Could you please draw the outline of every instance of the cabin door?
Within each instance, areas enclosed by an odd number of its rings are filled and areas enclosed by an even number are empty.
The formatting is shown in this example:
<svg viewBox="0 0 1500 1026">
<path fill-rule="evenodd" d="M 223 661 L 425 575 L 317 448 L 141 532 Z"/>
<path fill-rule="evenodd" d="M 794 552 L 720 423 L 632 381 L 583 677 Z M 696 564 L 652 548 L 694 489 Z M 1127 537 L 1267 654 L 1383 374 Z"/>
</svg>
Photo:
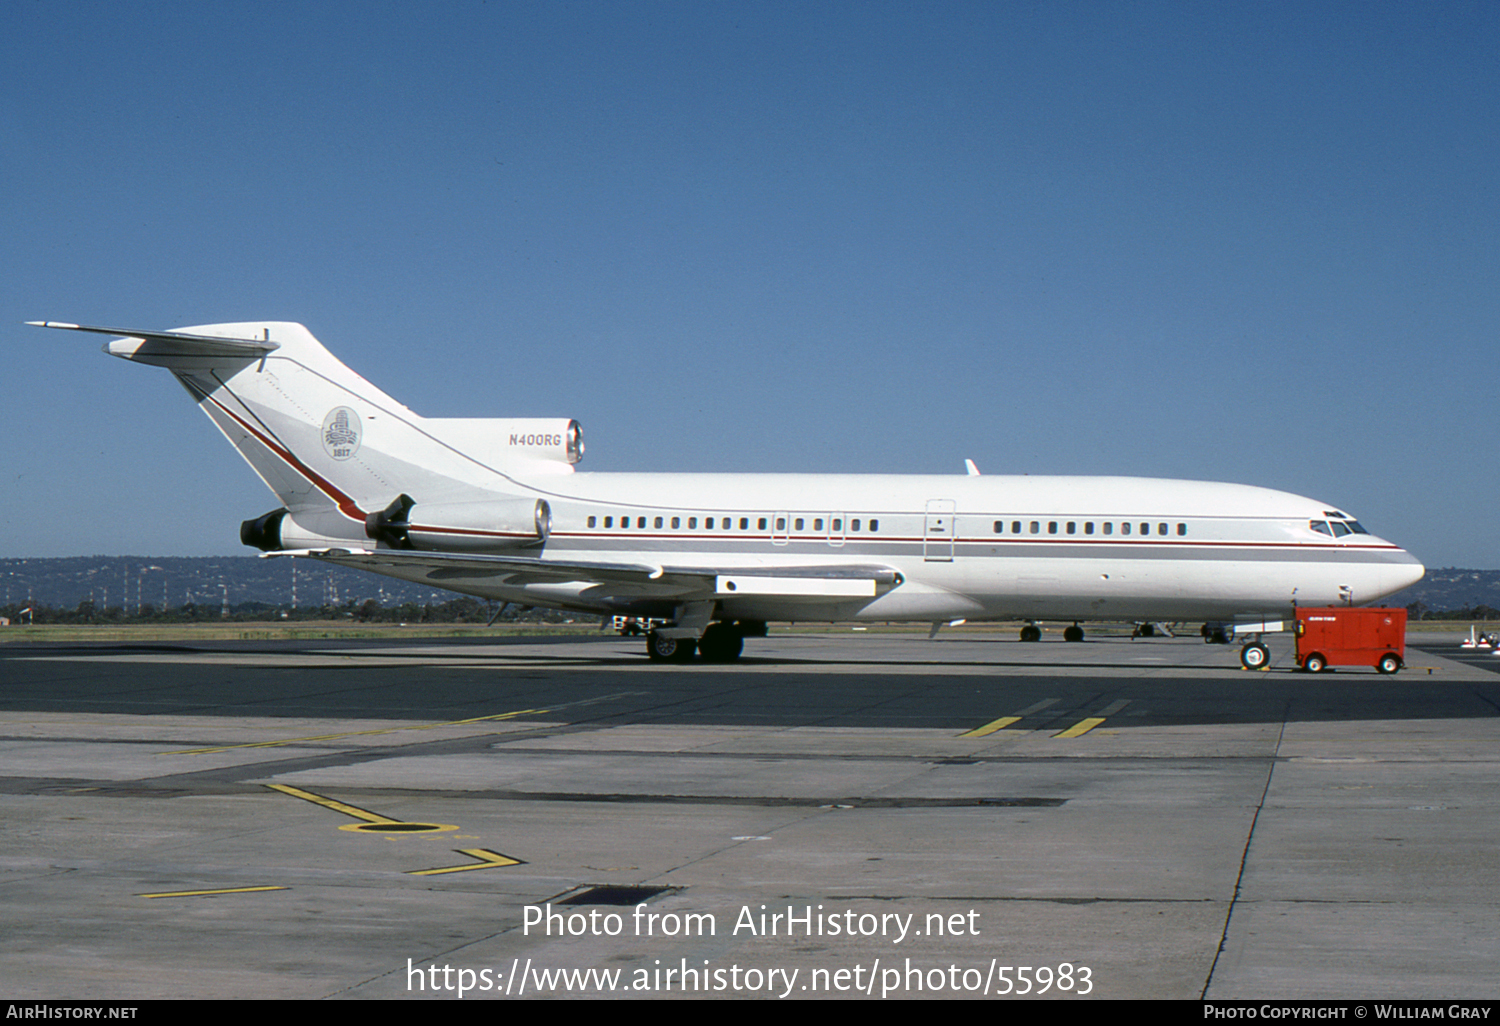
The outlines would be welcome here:
<svg viewBox="0 0 1500 1026">
<path fill-rule="evenodd" d="M 952 561 L 954 557 L 954 544 L 956 536 L 956 500 L 942 499 L 929 499 L 926 504 L 923 543 L 924 560 L 929 561 Z"/>
</svg>

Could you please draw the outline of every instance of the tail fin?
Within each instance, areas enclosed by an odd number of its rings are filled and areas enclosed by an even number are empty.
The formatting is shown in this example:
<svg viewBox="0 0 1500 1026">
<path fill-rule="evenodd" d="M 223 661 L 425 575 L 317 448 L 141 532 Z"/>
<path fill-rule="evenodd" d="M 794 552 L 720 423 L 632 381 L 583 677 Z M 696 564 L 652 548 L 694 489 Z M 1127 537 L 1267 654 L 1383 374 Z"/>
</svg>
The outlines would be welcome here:
<svg viewBox="0 0 1500 1026">
<path fill-rule="evenodd" d="M 338 361 L 302 324 L 287 322 L 241 322 L 146 332 L 50 322 L 29 322 L 37 325 L 120 336 L 103 347 L 111 356 L 169 368 L 295 519 L 318 535 L 367 543 L 366 520 L 404 493 L 426 504 L 476 499 L 477 494 L 524 495 L 531 491 L 513 475 L 568 472 L 583 450 L 575 421 L 428 420 L 419 416 Z"/>
</svg>

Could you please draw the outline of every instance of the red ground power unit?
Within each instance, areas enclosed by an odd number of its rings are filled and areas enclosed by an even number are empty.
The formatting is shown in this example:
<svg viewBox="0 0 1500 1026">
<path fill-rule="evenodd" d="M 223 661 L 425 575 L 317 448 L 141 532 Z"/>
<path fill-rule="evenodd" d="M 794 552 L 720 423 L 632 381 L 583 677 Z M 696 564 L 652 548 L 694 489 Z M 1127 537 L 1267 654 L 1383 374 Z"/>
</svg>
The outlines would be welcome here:
<svg viewBox="0 0 1500 1026">
<path fill-rule="evenodd" d="M 1330 665 L 1371 666 L 1387 675 L 1396 672 L 1404 665 L 1406 613 L 1404 608 L 1329 607 L 1325 608 L 1298 608 L 1295 613 L 1296 662 L 1301 668 L 1309 672 L 1319 672 Z"/>
</svg>

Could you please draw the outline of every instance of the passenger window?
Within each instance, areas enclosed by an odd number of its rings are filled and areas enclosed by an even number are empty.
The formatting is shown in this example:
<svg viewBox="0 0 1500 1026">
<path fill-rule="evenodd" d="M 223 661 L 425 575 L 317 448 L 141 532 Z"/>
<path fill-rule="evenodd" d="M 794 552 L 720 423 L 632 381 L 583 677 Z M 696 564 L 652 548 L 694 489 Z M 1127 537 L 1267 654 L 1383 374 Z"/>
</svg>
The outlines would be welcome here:
<svg viewBox="0 0 1500 1026">
<path fill-rule="evenodd" d="M 613 518 L 610 516 L 606 516 L 604 519 L 604 528 L 608 529 L 613 526 Z"/>
<path fill-rule="evenodd" d="M 1016 534 L 1020 534 L 1022 531 L 1022 522 L 1018 521 L 1012 521 L 1011 533 Z"/>
<path fill-rule="evenodd" d="M 767 518 L 759 518 L 757 522 L 758 526 L 757 530 L 765 530 L 767 527 Z"/>
<path fill-rule="evenodd" d="M 1034 535 L 1040 533 L 1040 526 L 1039 522 L 1033 521 L 1030 524 L 1030 533 Z"/>
<path fill-rule="evenodd" d="M 713 529 L 715 522 L 714 518 L 710 517 L 704 519 L 704 529 L 709 530 Z"/>
<path fill-rule="evenodd" d="M 1076 533 L 1076 522 L 1067 522 L 1066 527 L 1066 534 L 1072 535 Z"/>
<path fill-rule="evenodd" d="M 1048 533 L 1055 535 L 1058 531 L 1058 522 L 1048 522 Z"/>
<path fill-rule="evenodd" d="M 858 532 L 861 528 L 861 523 L 860 519 L 853 519 L 851 522 L 851 531 Z"/>
<path fill-rule="evenodd" d="M 1122 522 L 1121 529 L 1122 535 L 1131 535 L 1131 524 L 1128 522 Z"/>
<path fill-rule="evenodd" d="M 813 531 L 823 531 L 823 518 L 816 518 L 813 523 Z"/>
<path fill-rule="evenodd" d="M 998 521 L 998 520 L 993 523 L 993 532 L 997 534 L 1003 534 L 1003 521 Z"/>
<path fill-rule="evenodd" d="M 688 520 L 688 529 L 697 529 L 697 517 L 689 517 Z"/>
<path fill-rule="evenodd" d="M 1140 524 L 1139 534 L 1144 535 L 1150 535 L 1150 524 L 1144 522 Z"/>
<path fill-rule="evenodd" d="M 1176 532 L 1178 536 L 1185 536 L 1187 532 L 1187 525 L 1184 523 L 1178 523 L 1176 526 Z"/>
<path fill-rule="evenodd" d="M 879 523 L 878 519 L 871 519 L 869 523 L 869 532 L 877 532 L 879 528 Z"/>
<path fill-rule="evenodd" d="M 786 531 L 786 519 L 779 516 L 776 520 L 776 531 Z"/>
<path fill-rule="evenodd" d="M 1091 522 L 1086 522 L 1084 526 L 1084 533 L 1091 536 L 1094 532 L 1094 524 Z"/>
<path fill-rule="evenodd" d="M 799 517 L 794 520 L 794 530 L 801 531 L 804 529 L 804 519 Z"/>
<path fill-rule="evenodd" d="M 637 518 L 637 528 L 641 529 L 645 529 L 647 522 L 647 518 L 643 516 Z"/>
<path fill-rule="evenodd" d="M 1103 525 L 1103 534 L 1110 535 L 1113 533 L 1113 526 L 1112 522 L 1105 522 Z"/>
<path fill-rule="evenodd" d="M 681 523 L 680 517 L 672 517 L 670 523 L 671 528 L 675 530 L 680 529 Z"/>
<path fill-rule="evenodd" d="M 831 530 L 836 533 L 842 532 L 843 528 L 841 519 L 834 519 L 831 524 Z"/>
<path fill-rule="evenodd" d="M 749 526 L 749 518 L 743 516 L 740 520 L 740 530 L 748 530 Z"/>
<path fill-rule="evenodd" d="M 1158 536 L 1166 536 L 1168 533 L 1168 523 L 1158 523 Z"/>
<path fill-rule="evenodd" d="M 596 516 L 589 516 L 587 519 L 587 528 L 594 528 L 596 525 Z"/>
<path fill-rule="evenodd" d="M 654 529 L 661 529 L 663 526 L 663 518 L 658 516 L 654 520 Z"/>
</svg>

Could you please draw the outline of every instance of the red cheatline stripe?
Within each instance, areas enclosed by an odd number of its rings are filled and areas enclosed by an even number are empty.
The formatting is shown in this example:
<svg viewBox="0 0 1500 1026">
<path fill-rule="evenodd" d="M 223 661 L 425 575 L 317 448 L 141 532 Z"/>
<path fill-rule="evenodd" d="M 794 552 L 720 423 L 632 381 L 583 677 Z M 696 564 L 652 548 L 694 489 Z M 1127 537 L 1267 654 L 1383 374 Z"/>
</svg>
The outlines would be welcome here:
<svg viewBox="0 0 1500 1026">
<path fill-rule="evenodd" d="M 334 500 L 341 512 L 353 519 L 364 522 L 367 514 L 361 509 L 354 499 L 297 459 L 294 454 L 279 444 L 211 396 L 206 398 L 287 464 L 330 498 Z"/>
</svg>

